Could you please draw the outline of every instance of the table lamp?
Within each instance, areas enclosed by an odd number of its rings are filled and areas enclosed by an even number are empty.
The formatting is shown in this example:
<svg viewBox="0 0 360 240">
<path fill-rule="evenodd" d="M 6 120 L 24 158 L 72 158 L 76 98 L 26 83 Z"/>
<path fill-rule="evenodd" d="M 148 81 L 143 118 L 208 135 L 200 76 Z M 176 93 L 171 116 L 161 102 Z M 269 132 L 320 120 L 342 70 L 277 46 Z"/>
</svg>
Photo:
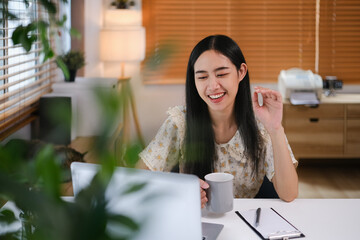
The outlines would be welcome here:
<svg viewBox="0 0 360 240">
<path fill-rule="evenodd" d="M 104 29 L 100 31 L 100 60 L 107 62 L 120 62 L 121 73 L 118 79 L 118 88 L 122 96 L 123 102 L 123 122 L 117 128 L 114 135 L 114 142 L 118 141 L 119 136 L 123 137 L 121 141 L 129 139 L 130 124 L 129 120 L 130 108 L 132 112 L 138 139 L 144 148 L 144 141 L 141 132 L 136 110 L 135 103 L 132 93 L 129 81 L 131 77 L 126 77 L 124 71 L 124 66 L 125 62 L 138 62 L 144 60 L 145 56 L 145 29 L 140 26 L 133 26 L 128 28 L 124 27 L 116 29 Z"/>
<path fill-rule="evenodd" d="M 111 29 L 104 29 L 100 31 L 100 60 L 105 61 L 117 62 L 121 62 L 121 78 L 125 77 L 124 76 L 124 62 L 138 62 L 144 60 L 145 56 L 145 29 L 142 27 L 129 27 L 131 28 Z"/>
</svg>

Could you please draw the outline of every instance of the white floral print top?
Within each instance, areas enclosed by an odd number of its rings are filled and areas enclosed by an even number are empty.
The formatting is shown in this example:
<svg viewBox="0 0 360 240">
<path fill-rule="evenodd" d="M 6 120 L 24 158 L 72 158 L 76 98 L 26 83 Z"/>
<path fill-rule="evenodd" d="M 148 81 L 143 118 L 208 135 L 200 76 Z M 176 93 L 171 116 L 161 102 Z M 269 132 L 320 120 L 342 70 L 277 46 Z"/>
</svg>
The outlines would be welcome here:
<svg viewBox="0 0 360 240">
<path fill-rule="evenodd" d="M 265 141 L 266 153 L 262 163 L 259 164 L 259 173 L 257 177 L 252 175 L 253 170 L 252 166 L 244 154 L 244 147 L 238 130 L 233 137 L 228 143 L 222 144 L 215 144 L 215 151 L 217 155 L 217 159 L 215 159 L 214 172 L 226 172 L 234 175 L 234 198 L 253 198 L 258 192 L 263 180 L 265 174 L 270 181 L 274 175 L 274 166 L 272 145 L 270 137 L 261 123 L 258 122 L 259 129 Z M 170 171 L 177 165 L 183 161 L 184 155 L 185 121 L 185 113 L 186 111 L 184 106 L 176 106 L 168 110 L 168 117 L 159 130 L 155 137 L 150 143 L 139 155 L 140 157 L 150 170 L 157 171 Z M 289 145 L 288 146 L 294 166 L 297 166 L 297 161 L 294 156 Z"/>
</svg>

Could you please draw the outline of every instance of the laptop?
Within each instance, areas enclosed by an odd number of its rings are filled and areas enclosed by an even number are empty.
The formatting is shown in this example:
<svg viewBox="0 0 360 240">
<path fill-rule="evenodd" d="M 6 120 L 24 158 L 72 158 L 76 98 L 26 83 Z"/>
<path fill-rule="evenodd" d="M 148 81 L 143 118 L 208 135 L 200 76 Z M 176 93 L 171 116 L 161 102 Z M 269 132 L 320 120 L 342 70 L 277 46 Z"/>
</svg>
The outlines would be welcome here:
<svg viewBox="0 0 360 240">
<path fill-rule="evenodd" d="M 154 172 L 146 170 L 117 167 L 110 182 L 105 194 L 108 201 L 108 208 L 110 212 L 123 214 L 142 224 L 139 232 L 131 239 L 138 240 L 166 240 L 170 239 L 175 240 L 198 240 L 202 239 L 211 240 L 215 240 L 222 229 L 222 225 L 216 226 L 210 223 L 201 223 L 201 215 L 199 181 L 197 177 L 193 175 L 173 173 L 158 172 Z M 92 179 L 99 170 L 101 166 L 96 164 L 73 162 L 71 166 L 73 189 L 75 196 L 83 189 L 89 185 Z M 140 184 L 146 183 L 145 187 L 139 191 L 128 194 L 120 194 L 133 184 Z M 106 230 L 114 232 L 122 230 L 110 227 Z M 203 228 L 205 232 L 201 232 Z"/>
</svg>

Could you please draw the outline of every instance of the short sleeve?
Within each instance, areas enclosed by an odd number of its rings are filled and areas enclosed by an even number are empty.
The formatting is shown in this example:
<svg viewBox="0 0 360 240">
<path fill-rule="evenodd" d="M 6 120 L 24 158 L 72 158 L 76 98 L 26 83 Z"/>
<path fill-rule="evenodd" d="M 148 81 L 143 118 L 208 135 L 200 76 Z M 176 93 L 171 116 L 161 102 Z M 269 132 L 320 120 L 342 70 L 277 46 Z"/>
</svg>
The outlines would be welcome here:
<svg viewBox="0 0 360 240">
<path fill-rule="evenodd" d="M 267 178 L 271 181 L 275 173 L 274 164 L 274 160 L 272 144 L 270 136 L 267 132 L 263 126 L 261 126 L 260 129 L 260 131 L 264 139 L 266 149 L 264 167 L 265 167 L 265 171 Z M 294 156 L 291 148 L 286 137 L 287 136 L 285 136 L 288 149 L 294 166 L 297 167 L 298 163 Z"/>
<path fill-rule="evenodd" d="M 174 116 L 174 110 L 172 109 L 168 111 L 169 116 L 162 125 L 157 133 L 155 137 L 150 143 L 139 155 L 139 156 L 151 171 L 165 171 L 169 172 L 178 164 L 181 157 L 181 147 L 183 139 L 183 130 L 181 125 L 178 120 Z"/>
</svg>

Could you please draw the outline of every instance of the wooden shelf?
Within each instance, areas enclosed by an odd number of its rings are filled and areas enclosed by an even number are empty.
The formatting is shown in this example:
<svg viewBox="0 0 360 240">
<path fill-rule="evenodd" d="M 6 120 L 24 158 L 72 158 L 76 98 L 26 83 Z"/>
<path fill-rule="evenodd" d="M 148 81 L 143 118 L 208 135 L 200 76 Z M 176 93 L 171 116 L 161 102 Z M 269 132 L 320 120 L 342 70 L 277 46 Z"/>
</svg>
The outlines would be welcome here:
<svg viewBox="0 0 360 240">
<path fill-rule="evenodd" d="M 334 97 L 322 97 L 320 105 L 315 108 L 301 105 L 297 106 L 292 105 L 287 101 L 284 102 L 284 112 L 283 123 L 288 140 L 296 158 L 360 158 L 360 94 L 342 94 Z"/>
</svg>

